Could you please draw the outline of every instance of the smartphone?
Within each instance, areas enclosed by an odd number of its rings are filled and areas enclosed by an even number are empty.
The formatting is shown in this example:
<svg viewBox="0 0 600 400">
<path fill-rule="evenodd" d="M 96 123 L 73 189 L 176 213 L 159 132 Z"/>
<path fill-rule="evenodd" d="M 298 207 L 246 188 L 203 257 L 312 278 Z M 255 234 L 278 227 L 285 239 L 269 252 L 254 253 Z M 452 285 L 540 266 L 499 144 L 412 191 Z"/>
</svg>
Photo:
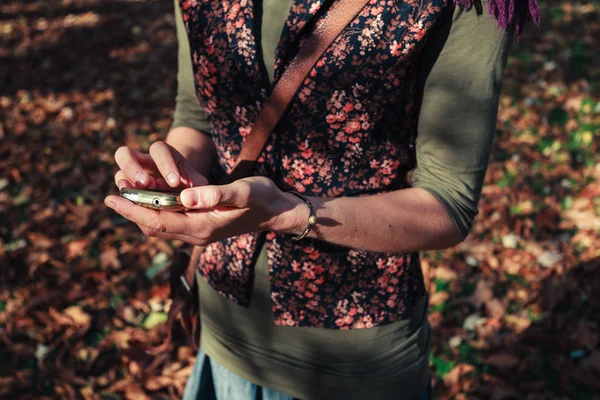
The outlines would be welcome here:
<svg viewBox="0 0 600 400">
<path fill-rule="evenodd" d="M 186 209 L 182 204 L 180 200 L 179 193 L 175 192 L 157 191 L 145 190 L 133 188 L 122 188 L 120 191 L 120 196 L 127 199 L 136 204 L 145 207 L 163 211 L 183 211 Z"/>
</svg>

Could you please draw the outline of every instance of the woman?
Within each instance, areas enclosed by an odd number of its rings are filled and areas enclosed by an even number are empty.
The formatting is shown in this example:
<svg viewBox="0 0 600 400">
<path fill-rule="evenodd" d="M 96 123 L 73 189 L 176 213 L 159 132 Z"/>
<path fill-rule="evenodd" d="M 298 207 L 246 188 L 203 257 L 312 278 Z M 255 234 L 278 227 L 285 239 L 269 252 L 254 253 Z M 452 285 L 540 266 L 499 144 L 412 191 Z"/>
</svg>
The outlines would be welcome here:
<svg viewBox="0 0 600 400">
<path fill-rule="evenodd" d="M 226 185 L 217 171 L 231 172 L 242 144 L 271 90 L 313 28 L 328 15 L 331 0 L 247 0 L 211 1 L 183 0 L 176 7 L 179 48 L 178 90 L 174 124 L 166 140 L 152 144 L 148 155 L 123 147 L 114 155 L 121 170 L 115 176 L 116 185 L 158 189 L 185 188 L 180 199 L 192 212 L 177 214 L 144 209 L 116 196 L 108 196 L 105 204 L 137 224 L 146 235 L 178 240 L 204 247 L 198 266 L 202 348 L 184 394 L 184 399 L 338 399 L 402 399 L 429 398 L 429 326 L 427 320 L 427 298 L 417 252 L 454 246 L 466 237 L 475 215 L 494 134 L 502 76 L 512 36 L 529 16 L 537 20 L 537 5 L 531 0 L 454 5 L 443 0 L 372 0 L 327 50 L 297 92 L 285 114 L 273 131 L 251 176 Z M 311 229 L 307 222 L 314 213 L 318 223 Z M 406 176 L 414 168 L 414 184 Z"/>
</svg>

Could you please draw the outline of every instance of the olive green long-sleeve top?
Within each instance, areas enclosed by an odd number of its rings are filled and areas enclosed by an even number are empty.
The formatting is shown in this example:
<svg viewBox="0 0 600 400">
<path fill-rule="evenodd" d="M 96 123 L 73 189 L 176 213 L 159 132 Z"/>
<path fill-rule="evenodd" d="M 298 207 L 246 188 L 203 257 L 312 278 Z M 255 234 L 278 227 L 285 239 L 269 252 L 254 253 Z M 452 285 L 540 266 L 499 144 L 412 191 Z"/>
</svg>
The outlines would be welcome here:
<svg viewBox="0 0 600 400">
<path fill-rule="evenodd" d="M 427 320 L 427 299 L 420 300 L 408 319 L 376 328 L 342 331 L 313 328 L 295 328 L 275 326 L 271 314 L 269 276 L 266 253 L 264 246 L 256 262 L 253 295 L 249 309 L 239 307 L 213 290 L 203 279 L 199 278 L 202 330 L 202 346 L 206 354 L 234 373 L 250 381 L 302 399 L 411 399 L 426 387 L 428 379 L 429 326 Z M 512 37 L 511 30 L 502 31 L 488 14 L 477 15 L 475 11 L 448 10 L 449 14 L 438 32 L 428 42 L 423 50 L 419 83 L 424 90 L 419 119 L 417 143 L 417 167 L 414 173 L 414 185 L 432 193 L 445 207 L 463 238 L 468 234 L 475 216 L 494 136 L 502 77 Z M 173 127 L 186 126 L 210 134 L 210 127 L 205 112 L 196 100 L 188 39 L 176 4 L 179 57 L 178 87 Z M 272 80 L 275 49 L 291 4 L 291 0 L 263 0 L 261 42 L 265 64 Z"/>
<path fill-rule="evenodd" d="M 504 69 L 512 34 L 498 29 L 495 21 L 486 13 L 478 16 L 474 10 L 467 12 L 457 10 L 452 18 L 426 47 L 422 59 L 422 71 L 420 79 L 424 94 L 419 120 L 417 143 L 417 167 L 414 172 L 414 186 L 428 190 L 445 206 L 463 239 L 467 236 L 477 212 L 477 208 L 495 132 L 499 97 Z M 178 6 L 176 6 L 179 48 L 178 61 L 178 85 L 173 127 L 180 126 L 192 127 L 202 132 L 210 132 L 211 128 L 204 109 L 198 103 L 195 92 L 189 44 Z M 261 41 L 265 65 L 272 80 L 275 51 L 290 5 L 289 0 L 283 1 L 264 0 Z"/>
</svg>

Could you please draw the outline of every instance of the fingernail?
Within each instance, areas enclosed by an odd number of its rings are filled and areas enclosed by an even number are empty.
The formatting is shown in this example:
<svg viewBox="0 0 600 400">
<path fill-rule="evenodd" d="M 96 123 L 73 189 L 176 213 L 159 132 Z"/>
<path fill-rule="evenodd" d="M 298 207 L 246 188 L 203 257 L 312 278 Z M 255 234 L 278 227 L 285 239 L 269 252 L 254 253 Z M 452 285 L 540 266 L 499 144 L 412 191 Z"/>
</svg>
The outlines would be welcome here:
<svg viewBox="0 0 600 400">
<path fill-rule="evenodd" d="M 143 185 L 146 183 L 147 179 L 147 178 L 146 174 L 142 172 L 138 172 L 137 174 L 136 172 L 135 179 L 136 183 Z"/>
<path fill-rule="evenodd" d="M 187 207 L 192 207 L 197 205 L 198 201 L 198 195 L 196 191 L 194 190 L 187 190 L 182 192 L 181 196 L 181 200 L 183 204 Z"/>
<path fill-rule="evenodd" d="M 106 203 L 108 207 L 112 208 L 110 209 L 115 209 L 116 207 L 116 203 L 115 203 L 112 201 L 107 201 Z"/>
<path fill-rule="evenodd" d="M 172 186 L 177 184 L 178 182 L 178 176 L 174 172 L 170 172 L 167 176 L 167 182 Z"/>
</svg>

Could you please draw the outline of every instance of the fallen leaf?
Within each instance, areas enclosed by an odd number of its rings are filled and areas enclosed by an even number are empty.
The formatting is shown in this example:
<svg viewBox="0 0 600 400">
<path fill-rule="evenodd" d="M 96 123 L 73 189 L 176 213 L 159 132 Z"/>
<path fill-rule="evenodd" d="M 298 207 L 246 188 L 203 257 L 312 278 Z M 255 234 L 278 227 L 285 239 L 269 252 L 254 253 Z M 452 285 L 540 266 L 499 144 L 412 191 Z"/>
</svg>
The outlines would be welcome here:
<svg viewBox="0 0 600 400">
<path fill-rule="evenodd" d="M 475 371 L 475 366 L 468 364 L 462 363 L 456 365 L 444 378 L 444 384 L 451 387 L 458 385 L 461 379 L 464 375 L 469 374 Z"/>
<path fill-rule="evenodd" d="M 497 353 L 489 356 L 485 359 L 485 363 L 502 369 L 515 367 L 519 363 L 519 359 L 511 354 L 505 353 Z"/>
<path fill-rule="evenodd" d="M 490 299 L 485 303 L 485 307 L 487 312 L 490 317 L 498 319 L 502 317 L 503 316 L 505 311 L 505 306 L 499 299 L 493 298 L 491 299 Z"/>
<path fill-rule="evenodd" d="M 87 247 L 88 242 L 86 238 L 70 241 L 66 246 L 66 260 L 69 262 L 80 256 L 84 255 Z"/>
<path fill-rule="evenodd" d="M 579 322 L 575 331 L 573 335 L 573 339 L 581 346 L 586 348 L 589 350 L 594 350 L 599 342 L 599 336 L 597 326 L 595 330 L 587 324 L 583 322 Z"/>
<path fill-rule="evenodd" d="M 484 304 L 488 301 L 493 298 L 493 293 L 491 288 L 485 280 L 481 280 L 477 282 L 475 290 L 471 296 L 469 300 L 472 305 L 478 309 Z"/>
<path fill-rule="evenodd" d="M 583 230 L 593 230 L 595 231 L 600 230 L 600 216 L 597 216 L 594 212 L 590 211 L 585 211 L 569 210 L 563 212 L 563 216 L 568 220 L 574 223 L 577 228 Z"/>
<path fill-rule="evenodd" d="M 558 253 L 549 251 L 544 252 L 538 256 L 537 261 L 540 265 L 546 268 L 550 268 L 551 267 L 563 259 L 563 255 Z"/>
<path fill-rule="evenodd" d="M 167 314 L 163 312 L 157 312 L 153 311 L 149 313 L 149 314 L 145 319 L 142 324 L 143 327 L 147 329 L 151 329 L 156 326 L 158 325 L 166 322 L 168 318 Z"/>
<path fill-rule="evenodd" d="M 457 276 L 456 272 L 449 268 L 442 266 L 438 266 L 440 267 L 435 268 L 435 275 L 436 277 L 445 281 L 450 281 L 454 280 L 458 277 Z"/>
<path fill-rule="evenodd" d="M 430 302 L 432 305 L 436 305 L 441 304 L 447 300 L 449 296 L 448 292 L 443 291 L 441 292 L 437 292 L 433 294 L 430 298 Z"/>
<path fill-rule="evenodd" d="M 147 396 L 140 384 L 129 384 L 125 389 L 125 399 L 128 400 L 150 400 L 152 399 L 148 396 Z"/>
<path fill-rule="evenodd" d="M 165 376 L 156 376 L 146 381 L 144 386 L 147 390 L 152 391 L 157 391 L 173 384 L 173 379 L 169 377 Z"/>
<path fill-rule="evenodd" d="M 503 386 L 497 386 L 493 388 L 492 393 L 491 400 L 501 400 L 510 399 L 512 400 L 517 399 L 521 399 L 522 397 L 518 390 L 509 386 Z"/>
<path fill-rule="evenodd" d="M 55 245 L 55 241 L 43 234 L 38 232 L 30 232 L 26 234 L 29 241 L 34 247 L 43 249 L 47 249 Z"/>
<path fill-rule="evenodd" d="M 90 325 L 91 319 L 90 315 L 83 311 L 81 307 L 77 306 L 73 306 L 66 308 L 63 312 L 63 314 L 69 317 L 73 321 L 74 325 L 78 327 L 87 329 Z"/>
<path fill-rule="evenodd" d="M 478 314 L 473 314 L 466 317 L 463 323 L 463 328 L 468 331 L 472 331 L 474 330 L 479 326 L 485 324 L 486 320 L 488 319 L 482 317 Z"/>
<path fill-rule="evenodd" d="M 104 250 L 100 256 L 100 264 L 102 268 L 109 268 L 118 269 L 121 267 L 121 263 L 118 257 L 118 253 L 116 249 L 112 248 L 107 248 L 109 249 Z"/>
</svg>

